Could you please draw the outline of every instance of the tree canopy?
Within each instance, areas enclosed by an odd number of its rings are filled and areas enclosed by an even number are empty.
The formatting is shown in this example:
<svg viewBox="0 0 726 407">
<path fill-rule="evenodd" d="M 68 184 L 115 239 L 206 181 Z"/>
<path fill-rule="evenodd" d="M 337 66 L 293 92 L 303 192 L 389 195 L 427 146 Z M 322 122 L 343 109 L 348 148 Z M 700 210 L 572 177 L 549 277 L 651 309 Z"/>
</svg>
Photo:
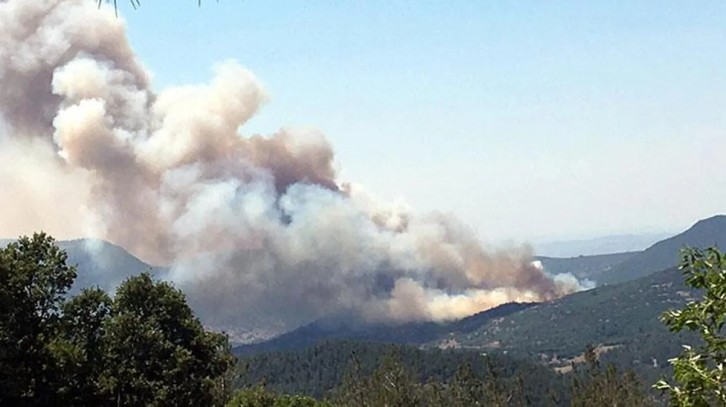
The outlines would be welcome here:
<svg viewBox="0 0 726 407">
<path fill-rule="evenodd" d="M 82 405 L 207 406 L 224 405 L 229 395 L 229 376 L 233 362 L 226 335 L 206 331 L 187 304 L 183 293 L 166 282 L 156 281 L 148 272 L 130 278 L 120 286 L 114 298 L 98 288 L 86 289 L 73 298 L 66 295 L 76 276 L 75 268 L 68 265 L 66 253 L 58 248 L 51 237 L 41 233 L 19 239 L 0 251 L 0 405 Z"/>
<path fill-rule="evenodd" d="M 62 315 L 61 311 L 63 296 L 70 287 L 76 275 L 75 269 L 66 264 L 66 254 L 55 246 L 49 235 L 37 234 L 30 238 L 24 237 L 0 250 L 0 404 L 16 404 L 23 400 L 32 399 L 43 405 L 51 402 L 57 373 L 57 367 L 51 345 L 54 339 L 58 337 L 62 326 Z"/>
<path fill-rule="evenodd" d="M 722 252 L 715 248 L 710 248 L 705 250 L 693 249 L 682 250 L 681 268 L 689 286 L 702 291 L 701 300 L 689 302 L 683 309 L 670 311 L 663 315 L 663 320 L 670 330 L 677 332 L 688 330 L 698 332 L 704 344 L 699 347 L 685 346 L 681 356 L 670 360 L 674 368 L 674 379 L 678 384 L 671 384 L 664 380 L 658 382 L 655 387 L 669 393 L 673 405 L 694 407 L 718 405 L 726 405 L 726 374 L 724 370 L 726 363 L 726 339 L 723 328 L 726 318 L 726 258 Z"/>
</svg>

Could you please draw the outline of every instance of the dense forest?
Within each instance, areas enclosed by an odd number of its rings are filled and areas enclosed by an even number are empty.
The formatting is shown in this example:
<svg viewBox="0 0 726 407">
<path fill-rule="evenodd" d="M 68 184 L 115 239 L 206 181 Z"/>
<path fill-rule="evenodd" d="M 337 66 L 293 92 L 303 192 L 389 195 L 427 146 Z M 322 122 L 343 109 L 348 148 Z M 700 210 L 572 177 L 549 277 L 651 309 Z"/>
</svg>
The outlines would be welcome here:
<svg viewBox="0 0 726 407">
<path fill-rule="evenodd" d="M 362 376 L 369 376 L 388 359 L 393 358 L 410 372 L 411 378 L 418 383 L 444 383 L 455 377 L 460 368 L 468 367 L 472 373 L 482 378 L 488 375 L 495 377 L 506 387 L 513 387 L 519 379 L 524 383 L 522 388 L 527 398 L 536 404 L 540 404 L 549 391 L 561 398 L 565 393 L 566 381 L 551 369 L 536 363 L 518 360 L 501 355 L 489 355 L 475 351 L 442 350 L 438 349 L 423 350 L 410 346 L 351 341 L 326 341 L 302 350 L 271 352 L 240 358 L 240 374 L 237 383 L 240 387 L 250 387 L 263 382 L 272 390 L 282 393 L 311 395 L 318 398 L 329 396 L 343 383 L 346 375 L 353 371 Z"/>
<path fill-rule="evenodd" d="M 542 366 L 499 356 L 488 356 L 473 352 L 423 351 L 408 347 L 376 344 L 350 343 L 325 343 L 301 353 L 287 352 L 244 360 L 242 365 L 251 371 L 258 371 L 255 375 L 241 375 L 244 390 L 238 391 L 230 404 L 236 406 L 287 406 L 300 405 L 323 406 L 518 406 L 541 405 L 606 406 L 642 406 L 654 404 L 658 399 L 647 394 L 633 372 L 622 373 L 612 366 L 602 369 L 593 348 L 586 350 L 586 362 L 566 377 Z M 311 390 L 319 390 L 323 388 L 332 388 L 323 395 L 305 395 Z M 310 372 L 336 372 L 317 376 Z M 308 363 L 320 364 L 311 370 Z M 261 382 L 257 385 L 253 384 L 255 379 Z"/>
</svg>

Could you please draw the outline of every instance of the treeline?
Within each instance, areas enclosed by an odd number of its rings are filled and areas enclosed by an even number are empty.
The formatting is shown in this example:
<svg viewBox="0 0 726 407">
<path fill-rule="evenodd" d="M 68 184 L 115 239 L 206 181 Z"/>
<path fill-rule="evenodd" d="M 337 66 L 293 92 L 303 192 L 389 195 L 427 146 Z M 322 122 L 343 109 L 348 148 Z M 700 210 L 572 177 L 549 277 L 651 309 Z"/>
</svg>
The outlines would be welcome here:
<svg viewBox="0 0 726 407">
<path fill-rule="evenodd" d="M 329 399 L 339 388 L 352 368 L 360 377 L 368 377 L 393 357 L 400 365 L 405 367 L 415 381 L 419 383 L 444 383 L 454 378 L 462 367 L 467 366 L 473 375 L 480 377 L 495 377 L 502 386 L 510 387 L 521 381 L 523 391 L 528 399 L 536 404 L 551 395 L 561 399 L 566 399 L 567 382 L 551 369 L 539 364 L 495 354 L 489 355 L 475 351 L 430 349 L 424 350 L 411 346 L 340 340 L 336 341 L 325 341 L 305 349 L 265 353 L 240 358 L 237 387 L 253 387 L 260 383 L 265 383 L 267 389 L 284 394 L 297 394 Z"/>
<path fill-rule="evenodd" d="M 566 376 L 557 374 L 545 367 L 504 357 L 490 357 L 473 352 L 423 351 L 409 347 L 363 343 L 325 343 L 303 352 L 283 352 L 272 355 L 263 355 L 243 360 L 252 375 L 243 375 L 244 390 L 238 391 L 227 406 L 234 407 L 261 407 L 306 406 L 315 407 L 432 406 L 451 407 L 482 406 L 615 406 L 648 406 L 653 402 L 644 391 L 642 385 L 632 372 L 622 373 L 613 367 L 601 368 L 592 348 L 586 351 L 587 363 Z M 302 383 L 308 383 L 313 387 L 318 386 L 325 381 L 331 389 L 316 397 L 300 388 Z M 341 377 L 337 378 L 346 359 L 347 364 Z M 290 385 L 299 390 L 288 392 Z M 251 384 L 256 379 L 260 379 L 259 384 Z"/>
<path fill-rule="evenodd" d="M 220 406 L 229 400 L 231 369 L 234 363 L 225 335 L 205 331 L 186 303 L 184 295 L 167 283 L 155 281 L 148 273 L 129 279 L 119 287 L 114 297 L 97 288 L 86 289 L 72 298 L 66 295 L 76 276 L 75 268 L 66 264 L 66 254 L 55 245 L 53 239 L 44 234 L 36 234 L 31 238 L 24 237 L 0 250 L 0 406 Z"/>
</svg>

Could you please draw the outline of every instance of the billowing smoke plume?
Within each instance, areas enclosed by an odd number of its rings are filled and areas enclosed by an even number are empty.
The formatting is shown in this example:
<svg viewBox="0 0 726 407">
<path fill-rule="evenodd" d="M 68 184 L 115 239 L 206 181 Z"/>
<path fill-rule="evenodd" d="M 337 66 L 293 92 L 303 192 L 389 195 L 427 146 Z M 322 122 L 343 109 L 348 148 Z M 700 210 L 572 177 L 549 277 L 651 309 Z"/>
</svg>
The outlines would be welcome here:
<svg viewBox="0 0 726 407">
<path fill-rule="evenodd" d="M 210 84 L 178 87 L 154 94 L 147 74 L 126 41 L 124 23 L 88 0 L 8 0 L 0 2 L 0 233 L 17 234 L 42 229 L 61 237 L 88 236 L 109 240 L 154 263 L 171 265 L 168 277 L 184 289 L 193 305 L 210 326 L 293 326 L 331 313 L 350 312 L 378 321 L 445 320 L 459 318 L 504 302 L 549 300 L 582 288 L 573 277 L 551 276 L 532 264 L 529 249 L 486 251 L 467 227 L 444 215 L 415 216 L 403 206 L 379 204 L 356 185 L 343 184 L 335 177 L 333 149 L 321 134 L 283 130 L 271 135 L 245 135 L 243 126 L 266 101 L 266 94 L 253 74 L 233 62 L 220 63 Z"/>
</svg>

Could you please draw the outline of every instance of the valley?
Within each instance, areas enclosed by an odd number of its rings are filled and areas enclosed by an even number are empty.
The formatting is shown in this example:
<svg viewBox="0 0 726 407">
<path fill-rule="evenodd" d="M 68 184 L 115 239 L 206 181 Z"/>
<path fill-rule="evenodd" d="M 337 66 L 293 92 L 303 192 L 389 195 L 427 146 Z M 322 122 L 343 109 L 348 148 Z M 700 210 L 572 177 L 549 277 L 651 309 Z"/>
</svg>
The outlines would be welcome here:
<svg viewBox="0 0 726 407">
<path fill-rule="evenodd" d="M 235 352 L 247 358 L 276 358 L 279 352 L 290 352 L 305 361 L 304 352 L 329 348 L 334 341 L 350 340 L 413 346 L 424 351 L 442 349 L 506 356 L 513 360 L 528 361 L 564 374 L 572 370 L 572 362 L 581 363 L 587 346 L 595 346 L 603 364 L 611 363 L 623 369 L 633 369 L 645 384 L 672 374 L 668 360 L 678 354 L 684 344 L 696 345 L 700 343 L 694 334 L 671 334 L 659 318 L 665 311 L 680 308 L 700 294 L 685 286 L 682 274 L 676 267 L 678 249 L 686 247 L 726 246 L 726 217 L 718 216 L 697 222 L 687 231 L 657 243 L 644 251 L 568 258 L 537 257 L 546 269 L 557 273 L 568 272 L 578 277 L 607 282 L 593 289 L 573 294 L 551 302 L 536 304 L 506 304 L 451 323 L 416 323 L 393 326 L 353 322 L 348 318 L 326 321 L 317 321 L 267 341 L 235 348 Z M 268 371 L 270 377 L 277 377 L 278 372 Z"/>
</svg>

